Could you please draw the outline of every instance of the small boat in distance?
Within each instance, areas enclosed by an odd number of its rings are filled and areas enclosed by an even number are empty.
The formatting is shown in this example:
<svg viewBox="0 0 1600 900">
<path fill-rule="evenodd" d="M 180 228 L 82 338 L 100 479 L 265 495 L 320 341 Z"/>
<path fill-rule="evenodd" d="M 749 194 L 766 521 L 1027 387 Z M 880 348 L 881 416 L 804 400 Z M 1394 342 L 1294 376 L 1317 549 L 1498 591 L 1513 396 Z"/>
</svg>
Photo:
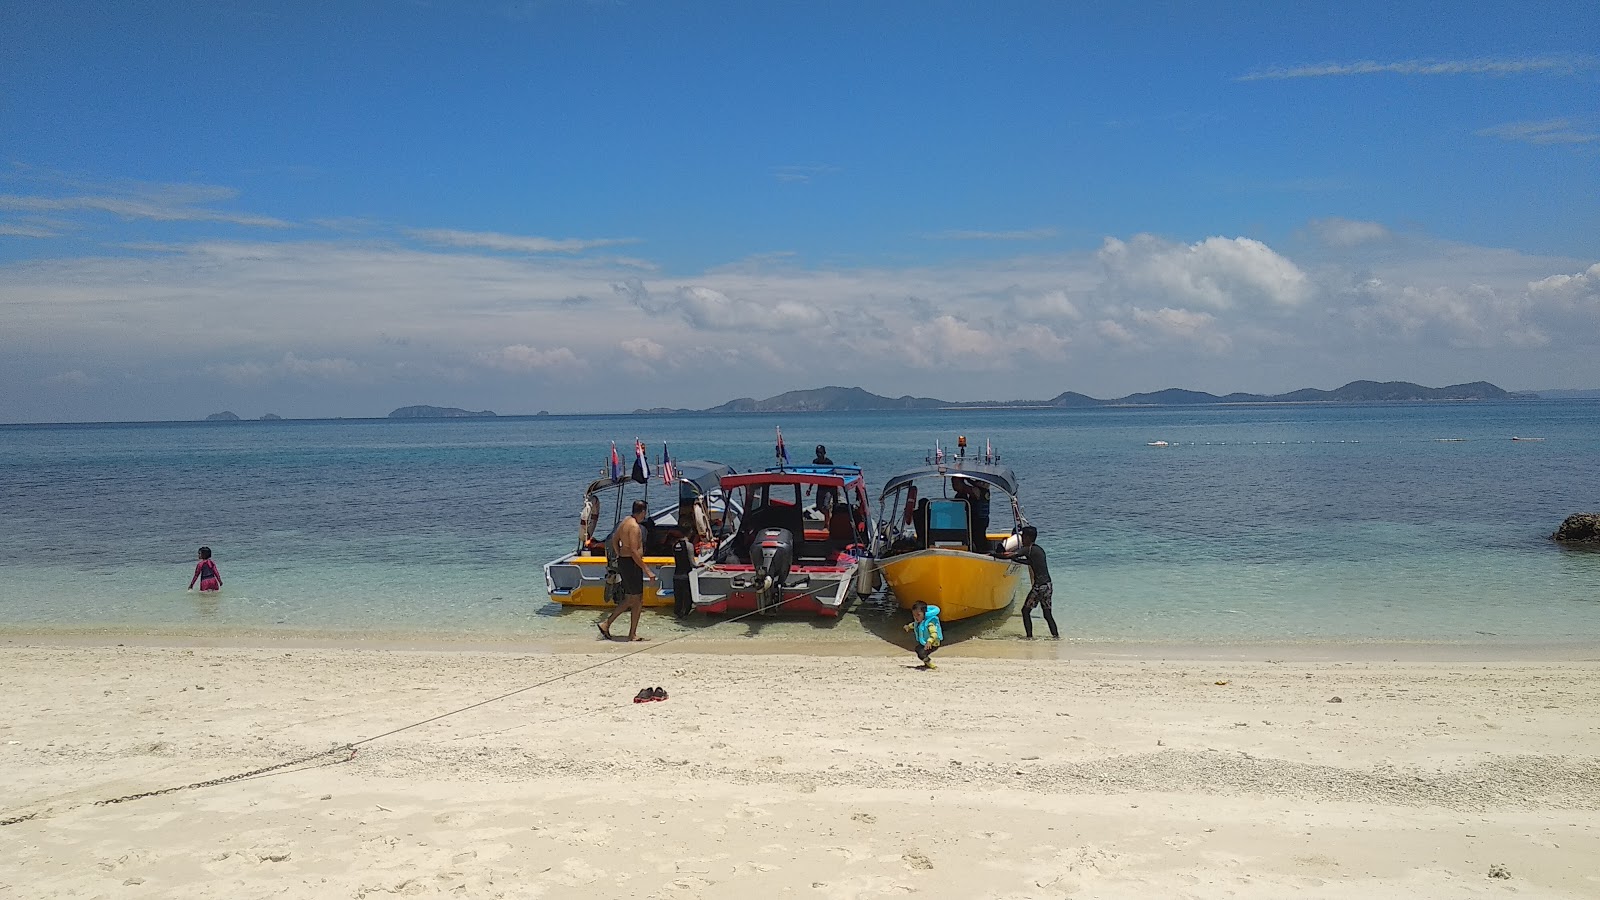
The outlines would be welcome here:
<svg viewBox="0 0 1600 900">
<path fill-rule="evenodd" d="M 673 483 L 665 488 L 669 502 L 659 510 L 651 512 L 643 524 L 645 563 L 658 578 L 644 584 L 644 606 L 671 606 L 674 562 L 668 535 L 683 522 L 689 526 L 682 530 L 696 538 L 697 560 L 709 560 L 718 549 L 717 534 L 737 528 L 739 509 L 721 492 L 720 479 L 735 472 L 731 467 L 711 460 L 673 461 Z M 583 496 L 579 539 L 575 548 L 543 567 L 550 599 L 563 606 L 609 607 L 618 600 L 607 592 L 607 545 L 623 517 L 630 514 L 634 499 L 650 500 L 651 473 L 645 469 L 643 483 L 632 477 L 619 477 L 615 461 L 610 472 L 590 483 Z"/>
<path fill-rule="evenodd" d="M 1011 469 L 998 463 L 998 457 L 986 447 L 985 457 L 966 457 L 963 437 L 959 454 L 947 460 L 942 450 L 936 450 L 924 466 L 898 473 L 886 482 L 880 500 L 880 525 L 874 550 L 878 571 L 893 593 L 900 608 L 909 609 L 919 601 L 940 607 L 942 620 L 954 621 L 1004 609 L 1011 603 L 1023 580 L 1024 566 L 992 556 L 990 550 L 997 543 L 1006 542 L 1026 524 L 1018 497 L 1018 480 Z M 1003 530 L 994 532 L 989 523 L 990 497 L 995 491 L 1005 496 L 1011 519 Z"/>
<path fill-rule="evenodd" d="M 1156 441 L 1148 442 L 1146 446 L 1162 448 L 1169 447 L 1169 443 L 1163 440 L 1158 440 Z"/>
</svg>

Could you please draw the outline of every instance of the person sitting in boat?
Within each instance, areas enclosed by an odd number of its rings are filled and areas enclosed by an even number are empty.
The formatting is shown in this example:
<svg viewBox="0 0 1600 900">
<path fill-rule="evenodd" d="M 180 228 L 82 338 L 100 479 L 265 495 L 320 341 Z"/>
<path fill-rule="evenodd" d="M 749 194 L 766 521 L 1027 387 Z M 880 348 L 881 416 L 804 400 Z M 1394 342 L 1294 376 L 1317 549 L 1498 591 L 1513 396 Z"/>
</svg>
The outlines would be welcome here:
<svg viewBox="0 0 1600 900">
<path fill-rule="evenodd" d="M 956 496 L 967 501 L 969 508 L 969 520 L 970 532 L 969 545 L 972 551 L 978 553 L 988 553 L 990 546 L 987 536 L 987 532 L 990 518 L 990 495 L 987 485 L 978 480 L 961 476 L 952 476 L 951 481 Z"/>
<path fill-rule="evenodd" d="M 942 624 L 940 620 L 940 608 L 918 600 L 911 609 L 913 621 L 904 626 L 904 630 L 914 633 L 916 644 L 916 654 L 925 669 L 931 670 L 936 668 L 931 659 L 931 654 L 939 648 L 943 640 Z"/>
</svg>

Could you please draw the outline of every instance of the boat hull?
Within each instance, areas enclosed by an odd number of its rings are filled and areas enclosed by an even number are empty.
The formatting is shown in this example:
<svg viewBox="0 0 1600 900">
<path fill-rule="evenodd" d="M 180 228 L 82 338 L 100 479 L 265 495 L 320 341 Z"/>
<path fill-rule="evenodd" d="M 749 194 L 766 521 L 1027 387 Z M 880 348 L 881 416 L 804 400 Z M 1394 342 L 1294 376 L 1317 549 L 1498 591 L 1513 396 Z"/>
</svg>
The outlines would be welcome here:
<svg viewBox="0 0 1600 900">
<path fill-rule="evenodd" d="M 856 597 L 860 563 L 852 562 L 843 566 L 805 567 L 792 571 L 784 587 L 781 613 L 785 615 L 809 614 L 824 617 L 838 617 Z M 752 567 L 745 565 L 720 565 L 696 570 L 692 580 L 695 608 L 709 615 L 755 611 L 758 605 L 757 577 Z"/>
<path fill-rule="evenodd" d="M 545 566 L 547 591 L 552 601 L 564 606 L 609 608 L 615 605 L 607 597 L 605 585 L 606 560 L 604 556 L 582 556 L 570 555 Z M 672 557 L 645 557 L 646 565 L 658 578 L 644 583 L 643 606 L 648 607 L 668 607 L 673 605 L 674 599 L 672 588 L 674 566 Z"/>
<path fill-rule="evenodd" d="M 1024 580 L 1025 567 L 1017 563 L 963 550 L 935 548 L 916 551 L 879 560 L 877 568 L 901 608 L 908 609 L 917 602 L 939 606 L 942 621 L 954 621 L 1004 609 L 1011 603 Z"/>
</svg>

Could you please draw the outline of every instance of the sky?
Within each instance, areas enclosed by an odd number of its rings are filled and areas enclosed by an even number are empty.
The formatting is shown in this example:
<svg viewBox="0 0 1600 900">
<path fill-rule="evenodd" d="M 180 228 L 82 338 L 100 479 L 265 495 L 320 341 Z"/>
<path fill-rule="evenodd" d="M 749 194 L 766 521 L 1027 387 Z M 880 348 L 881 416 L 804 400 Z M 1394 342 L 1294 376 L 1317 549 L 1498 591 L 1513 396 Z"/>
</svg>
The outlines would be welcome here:
<svg viewBox="0 0 1600 900">
<path fill-rule="evenodd" d="M 709 2 L 589 0 L 51 3 L 0 1 L 0 422 L 196 419 L 225 408 L 245 417 L 381 416 L 399 405 L 430 404 L 521 414 L 694 407 L 830 384 L 953 400 L 1048 398 L 1068 389 L 1104 398 L 1169 387 L 1271 393 L 1367 378 L 1437 385 L 1486 379 L 1509 389 L 1600 388 L 1600 3 L 1407 3 Z"/>
</svg>

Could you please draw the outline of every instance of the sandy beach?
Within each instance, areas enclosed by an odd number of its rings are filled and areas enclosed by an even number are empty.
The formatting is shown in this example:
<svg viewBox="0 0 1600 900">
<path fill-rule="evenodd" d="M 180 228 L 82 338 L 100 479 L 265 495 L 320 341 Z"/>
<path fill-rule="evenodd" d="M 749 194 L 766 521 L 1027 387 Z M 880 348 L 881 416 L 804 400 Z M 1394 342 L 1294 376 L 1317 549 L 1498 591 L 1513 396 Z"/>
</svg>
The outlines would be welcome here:
<svg viewBox="0 0 1600 900">
<path fill-rule="evenodd" d="M 938 671 L 916 671 L 911 655 L 871 644 L 828 656 L 663 651 L 645 653 L 362 745 L 295 770 L 102 807 L 95 801 L 247 771 L 357 741 L 628 652 L 628 646 L 576 645 L 559 652 L 70 644 L 15 636 L 0 646 L 0 686 L 11 709 L 0 722 L 0 762 L 7 776 L 0 818 L 35 815 L 0 829 L 0 897 L 624 897 L 989 898 L 1600 897 L 1600 662 L 1578 658 L 1542 661 L 1390 659 L 1244 649 L 1231 658 L 1081 658 L 1069 643 L 1058 658 L 990 658 L 947 647 Z M 667 689 L 666 702 L 632 703 L 641 686 Z"/>
</svg>

